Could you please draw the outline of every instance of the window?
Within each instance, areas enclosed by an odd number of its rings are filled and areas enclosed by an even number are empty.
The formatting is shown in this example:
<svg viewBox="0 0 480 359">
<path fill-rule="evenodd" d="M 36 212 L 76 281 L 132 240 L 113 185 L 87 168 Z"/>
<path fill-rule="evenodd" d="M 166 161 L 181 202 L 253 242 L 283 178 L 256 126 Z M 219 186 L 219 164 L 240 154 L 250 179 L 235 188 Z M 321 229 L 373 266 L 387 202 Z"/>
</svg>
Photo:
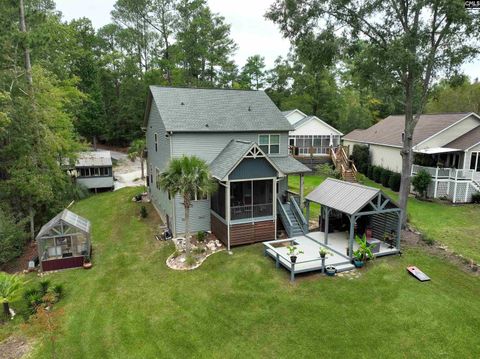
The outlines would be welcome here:
<svg viewBox="0 0 480 359">
<path fill-rule="evenodd" d="M 155 152 L 158 152 L 158 135 L 156 132 L 154 135 L 154 140 Z"/>
<path fill-rule="evenodd" d="M 275 135 L 277 134 L 271 135 L 266 134 L 264 135 L 259 135 L 259 146 L 262 151 L 267 154 L 279 154 L 280 152 L 280 135 Z"/>
<path fill-rule="evenodd" d="M 153 167 L 154 166 L 150 165 L 150 184 L 153 184 Z"/>
</svg>

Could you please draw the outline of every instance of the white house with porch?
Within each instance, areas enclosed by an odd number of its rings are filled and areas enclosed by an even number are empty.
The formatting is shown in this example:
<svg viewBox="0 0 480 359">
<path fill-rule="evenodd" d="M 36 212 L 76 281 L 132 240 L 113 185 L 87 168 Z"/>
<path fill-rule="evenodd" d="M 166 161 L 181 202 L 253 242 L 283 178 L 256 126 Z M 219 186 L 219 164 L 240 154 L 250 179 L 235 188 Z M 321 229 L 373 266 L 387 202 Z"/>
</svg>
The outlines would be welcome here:
<svg viewBox="0 0 480 359">
<path fill-rule="evenodd" d="M 297 109 L 288 111 L 282 112 L 294 129 L 289 132 L 289 144 L 291 152 L 294 156 L 305 157 L 314 156 L 318 157 L 322 156 L 329 157 L 329 148 L 339 146 L 341 137 L 344 134 L 316 116 L 309 116 Z"/>
<path fill-rule="evenodd" d="M 413 137 L 414 165 L 412 174 L 417 173 L 422 168 L 428 171 L 434 179 L 428 194 L 436 198 L 445 197 L 455 202 L 469 202 L 473 193 L 480 191 L 480 116 L 475 113 L 445 113 L 443 114 L 427 114 L 421 116 L 415 129 Z M 396 115 L 387 117 L 368 129 L 360 130 L 355 130 L 344 136 L 343 145 L 347 147 L 350 155 L 355 144 L 368 145 L 370 152 L 370 159 L 372 164 L 400 173 L 402 165 L 401 150 L 405 115 Z"/>
</svg>

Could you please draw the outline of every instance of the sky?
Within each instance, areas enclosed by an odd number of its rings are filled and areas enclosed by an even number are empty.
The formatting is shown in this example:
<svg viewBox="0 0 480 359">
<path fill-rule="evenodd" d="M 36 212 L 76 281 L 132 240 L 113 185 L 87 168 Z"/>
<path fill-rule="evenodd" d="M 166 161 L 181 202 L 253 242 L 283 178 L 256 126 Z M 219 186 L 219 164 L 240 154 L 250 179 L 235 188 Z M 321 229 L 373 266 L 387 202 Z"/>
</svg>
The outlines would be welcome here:
<svg viewBox="0 0 480 359">
<path fill-rule="evenodd" d="M 264 14 L 273 0 L 208 0 L 209 5 L 213 12 L 218 13 L 225 17 L 227 23 L 231 24 L 231 36 L 239 47 L 233 58 L 239 67 L 243 66 L 248 56 L 259 54 L 264 57 L 267 68 L 272 68 L 275 60 L 279 55 L 285 57 L 288 53 L 290 46 L 289 41 L 281 36 L 277 26 L 264 18 Z M 80 17 L 88 17 L 92 22 L 94 27 L 98 28 L 111 22 L 110 16 L 115 0 L 56 0 L 57 8 L 63 13 L 65 21 Z M 480 77 L 480 59 L 475 60 L 477 61 L 463 65 L 463 71 L 473 80 Z"/>
</svg>

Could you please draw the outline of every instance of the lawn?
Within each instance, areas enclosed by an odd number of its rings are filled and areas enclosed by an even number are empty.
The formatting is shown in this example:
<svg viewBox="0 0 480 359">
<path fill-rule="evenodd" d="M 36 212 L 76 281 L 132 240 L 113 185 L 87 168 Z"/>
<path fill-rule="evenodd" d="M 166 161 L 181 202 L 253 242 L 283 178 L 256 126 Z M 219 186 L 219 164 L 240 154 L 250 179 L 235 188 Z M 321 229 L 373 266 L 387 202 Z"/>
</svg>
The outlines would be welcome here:
<svg viewBox="0 0 480 359">
<path fill-rule="evenodd" d="M 432 202 L 420 201 L 410 197 L 408 205 L 408 214 L 410 223 L 429 238 L 448 246 L 452 250 L 468 258 L 475 260 L 475 262 L 480 263 L 480 205 L 454 205 L 447 203 Z M 322 182 L 325 178 L 320 176 L 311 175 L 305 177 L 305 194 L 307 194 Z M 398 200 L 398 194 L 389 189 L 378 184 L 369 179 L 363 179 L 365 185 L 376 187 L 381 189 L 394 200 Z M 293 176 L 289 178 L 290 189 L 298 192 L 299 184 L 298 176 Z M 319 213 L 319 206 L 312 206 L 311 219 L 315 218 Z"/>
<path fill-rule="evenodd" d="M 263 256 L 261 244 L 235 248 L 232 256 L 224 252 L 213 255 L 197 270 L 186 272 L 172 271 L 166 267 L 165 260 L 173 250 L 172 244 L 156 242 L 153 237 L 157 221 L 151 207 L 148 220 L 139 220 L 139 206 L 129 200 L 139 189 L 132 188 L 94 196 L 75 205 L 73 211 L 92 220 L 94 253 L 94 268 L 88 271 L 82 269 L 59 272 L 49 276 L 50 281 L 65 284 L 66 297 L 56 306 L 64 309 L 62 330 L 58 333 L 57 358 L 241 358 L 290 357 L 309 358 L 326 357 L 337 358 L 360 357 L 400 358 L 451 357 L 471 358 L 480 356 L 478 299 L 480 295 L 480 278 L 468 275 L 449 264 L 415 249 L 406 250 L 404 256 L 376 260 L 358 279 L 328 278 L 318 274 L 299 277 L 293 285 L 286 270 L 276 269 L 273 261 Z M 414 262 L 432 277 L 432 282 L 420 283 L 406 273 L 405 267 Z M 40 339 L 33 357 L 48 359 L 51 355 L 49 343 Z"/>
</svg>

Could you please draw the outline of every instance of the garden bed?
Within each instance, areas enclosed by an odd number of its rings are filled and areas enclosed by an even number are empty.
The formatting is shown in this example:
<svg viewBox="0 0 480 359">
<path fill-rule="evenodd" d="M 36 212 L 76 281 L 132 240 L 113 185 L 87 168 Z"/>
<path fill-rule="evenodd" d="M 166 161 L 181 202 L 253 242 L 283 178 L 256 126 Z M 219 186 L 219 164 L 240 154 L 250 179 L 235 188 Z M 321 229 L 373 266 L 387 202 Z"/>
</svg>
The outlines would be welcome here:
<svg viewBox="0 0 480 359">
<path fill-rule="evenodd" d="M 185 250 L 186 246 L 185 238 L 180 237 L 172 240 L 175 245 L 175 252 L 173 253 L 167 258 L 166 263 L 169 268 L 176 270 L 192 270 L 197 268 L 212 254 L 225 250 L 225 246 L 212 234 L 207 232 L 202 232 L 203 234 L 198 233 L 191 237 L 191 250 L 190 255 L 187 255 Z"/>
</svg>

